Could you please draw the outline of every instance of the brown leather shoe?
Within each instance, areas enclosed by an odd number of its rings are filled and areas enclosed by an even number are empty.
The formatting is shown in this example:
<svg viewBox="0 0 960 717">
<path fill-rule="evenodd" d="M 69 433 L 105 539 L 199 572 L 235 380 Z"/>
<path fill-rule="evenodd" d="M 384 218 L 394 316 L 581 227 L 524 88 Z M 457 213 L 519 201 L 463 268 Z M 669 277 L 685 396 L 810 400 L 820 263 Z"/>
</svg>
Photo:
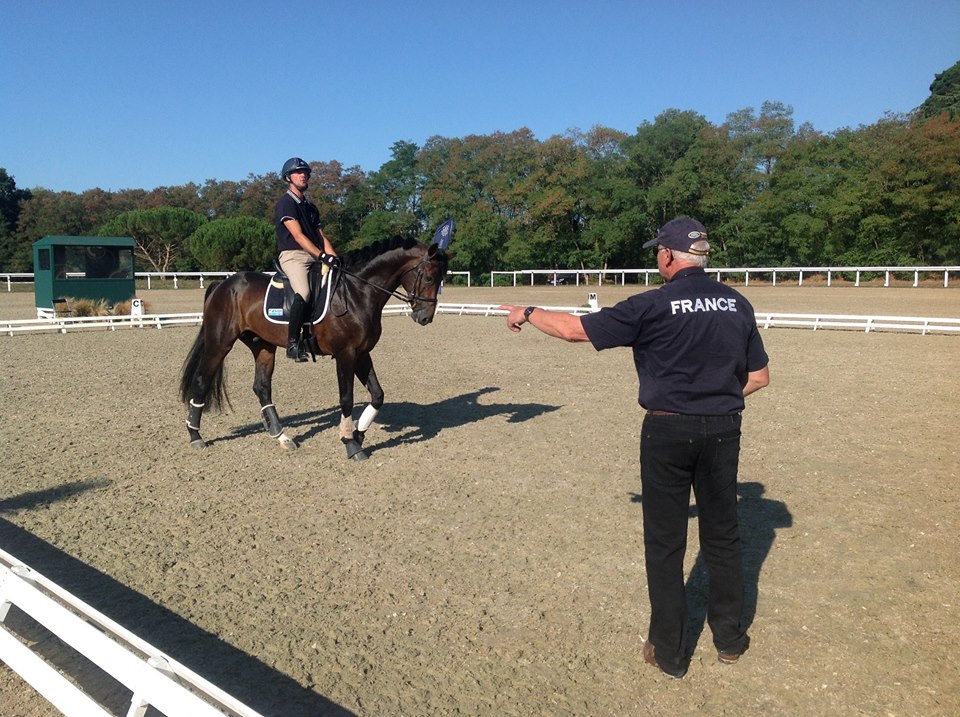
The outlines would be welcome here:
<svg viewBox="0 0 960 717">
<path fill-rule="evenodd" d="M 720 663 L 727 664 L 735 664 L 739 659 L 742 653 L 727 653 L 729 652 L 718 651 L 718 659 Z"/>
<path fill-rule="evenodd" d="M 655 647 L 648 639 L 644 643 L 642 653 L 645 662 L 658 668 L 665 674 L 674 679 L 681 679 L 686 673 L 686 669 L 683 669 L 675 673 L 669 671 L 664 668 L 656 661 L 655 652 Z"/>
</svg>

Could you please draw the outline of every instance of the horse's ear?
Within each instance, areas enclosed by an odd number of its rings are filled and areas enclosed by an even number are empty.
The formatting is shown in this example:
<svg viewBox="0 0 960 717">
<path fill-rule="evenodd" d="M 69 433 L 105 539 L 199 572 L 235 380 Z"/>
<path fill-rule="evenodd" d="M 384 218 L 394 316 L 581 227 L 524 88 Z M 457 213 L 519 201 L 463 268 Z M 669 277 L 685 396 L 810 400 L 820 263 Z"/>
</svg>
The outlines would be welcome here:
<svg viewBox="0 0 960 717">
<path fill-rule="evenodd" d="M 431 244 L 428 248 L 427 259 L 431 260 L 436 257 L 440 257 L 444 259 L 448 262 L 452 260 L 455 256 L 455 253 L 452 253 L 440 248 L 438 244 Z"/>
</svg>

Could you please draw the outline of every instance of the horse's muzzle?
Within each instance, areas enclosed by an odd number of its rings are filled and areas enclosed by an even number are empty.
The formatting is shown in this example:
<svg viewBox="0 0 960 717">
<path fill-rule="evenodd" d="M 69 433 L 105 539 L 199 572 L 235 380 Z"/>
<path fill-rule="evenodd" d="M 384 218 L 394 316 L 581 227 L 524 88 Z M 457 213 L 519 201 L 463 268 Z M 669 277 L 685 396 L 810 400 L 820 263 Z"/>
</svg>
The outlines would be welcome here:
<svg viewBox="0 0 960 717">
<path fill-rule="evenodd" d="M 411 315 L 412 319 L 421 326 L 425 326 L 432 322 L 435 312 L 431 306 L 429 309 L 425 309 L 413 311 Z"/>
</svg>

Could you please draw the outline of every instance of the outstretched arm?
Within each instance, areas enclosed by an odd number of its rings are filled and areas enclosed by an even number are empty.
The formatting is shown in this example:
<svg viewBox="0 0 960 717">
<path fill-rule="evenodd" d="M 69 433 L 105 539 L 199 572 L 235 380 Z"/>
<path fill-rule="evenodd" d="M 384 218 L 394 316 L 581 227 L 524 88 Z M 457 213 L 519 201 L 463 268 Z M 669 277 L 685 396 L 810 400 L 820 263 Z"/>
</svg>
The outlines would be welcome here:
<svg viewBox="0 0 960 717">
<path fill-rule="evenodd" d="M 580 317 L 572 314 L 536 308 L 529 314 L 529 318 L 524 319 L 524 313 L 527 306 L 501 305 L 499 309 L 508 311 L 507 322 L 508 328 L 515 333 L 519 333 L 524 323 L 529 323 L 545 334 L 571 342 L 580 342 L 590 340 L 584 330 Z"/>
</svg>

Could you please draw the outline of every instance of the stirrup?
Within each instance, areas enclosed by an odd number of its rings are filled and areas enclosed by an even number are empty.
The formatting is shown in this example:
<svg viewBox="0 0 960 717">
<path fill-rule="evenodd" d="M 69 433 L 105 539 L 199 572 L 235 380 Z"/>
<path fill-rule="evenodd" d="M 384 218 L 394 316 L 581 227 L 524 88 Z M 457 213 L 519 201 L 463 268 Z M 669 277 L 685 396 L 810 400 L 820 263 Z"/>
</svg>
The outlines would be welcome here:
<svg viewBox="0 0 960 717">
<path fill-rule="evenodd" d="M 307 362 L 309 358 L 306 353 L 302 348 L 300 342 L 288 344 L 286 351 L 287 358 L 298 362 Z"/>
</svg>

